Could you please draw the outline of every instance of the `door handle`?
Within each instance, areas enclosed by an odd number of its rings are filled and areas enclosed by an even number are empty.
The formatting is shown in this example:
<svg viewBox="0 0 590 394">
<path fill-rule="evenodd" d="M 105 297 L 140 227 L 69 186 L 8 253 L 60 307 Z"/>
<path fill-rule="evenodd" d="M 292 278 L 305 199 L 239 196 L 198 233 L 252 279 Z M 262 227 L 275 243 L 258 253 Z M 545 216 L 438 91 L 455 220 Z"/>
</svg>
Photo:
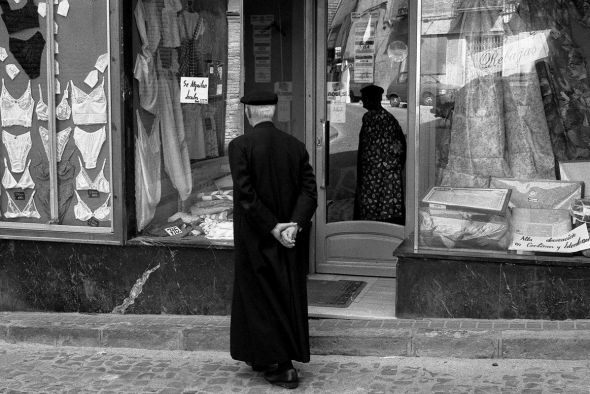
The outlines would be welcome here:
<svg viewBox="0 0 590 394">
<path fill-rule="evenodd" d="M 330 145 L 330 121 L 324 121 L 324 170 L 323 175 L 324 179 L 323 183 L 325 188 L 329 186 L 329 173 L 330 165 L 329 167 Z"/>
</svg>

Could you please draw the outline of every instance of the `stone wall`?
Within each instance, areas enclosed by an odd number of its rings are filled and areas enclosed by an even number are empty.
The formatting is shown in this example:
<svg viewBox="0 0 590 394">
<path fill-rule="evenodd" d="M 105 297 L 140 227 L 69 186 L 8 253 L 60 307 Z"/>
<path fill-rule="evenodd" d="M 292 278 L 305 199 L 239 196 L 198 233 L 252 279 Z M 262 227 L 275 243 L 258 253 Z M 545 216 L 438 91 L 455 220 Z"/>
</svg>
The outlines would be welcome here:
<svg viewBox="0 0 590 394">
<path fill-rule="evenodd" d="M 221 249 L 203 249 L 183 247 L 148 246 L 117 246 L 25 241 L 0 241 L 0 311 L 42 311 L 65 312 L 108 313 L 114 310 L 131 314 L 174 314 L 187 315 L 196 314 L 229 315 L 233 282 L 233 250 Z"/>
</svg>

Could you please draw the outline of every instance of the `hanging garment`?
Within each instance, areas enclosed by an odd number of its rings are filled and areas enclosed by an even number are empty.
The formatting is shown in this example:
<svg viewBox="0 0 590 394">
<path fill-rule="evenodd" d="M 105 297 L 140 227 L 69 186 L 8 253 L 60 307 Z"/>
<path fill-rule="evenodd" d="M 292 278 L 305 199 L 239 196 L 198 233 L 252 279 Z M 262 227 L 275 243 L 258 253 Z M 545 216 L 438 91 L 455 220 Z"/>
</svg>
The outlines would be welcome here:
<svg viewBox="0 0 590 394">
<path fill-rule="evenodd" d="M 16 99 L 9 93 L 5 86 L 4 79 L 2 79 L 2 92 L 0 95 L 0 108 L 1 122 L 3 127 L 13 126 L 17 125 L 27 127 L 31 126 L 34 103 L 31 92 L 30 80 L 27 88 L 20 98 Z"/>
<path fill-rule="evenodd" d="M 139 103 L 142 108 L 154 115 L 157 113 L 158 83 L 154 59 L 150 54 L 146 56 L 142 53 L 138 53 L 136 60 L 134 71 L 134 78 L 138 81 L 139 89 Z"/>
<path fill-rule="evenodd" d="M 101 124 L 107 123 L 107 101 L 104 86 L 104 76 L 101 85 L 96 88 L 88 94 L 76 87 L 72 81 L 70 81 L 72 89 L 72 110 L 73 120 L 76 125 Z"/>
<path fill-rule="evenodd" d="M 56 115 L 57 119 L 62 120 L 67 120 L 71 117 L 72 109 L 68 102 L 69 94 L 69 90 L 70 82 L 68 82 L 63 94 L 62 98 L 60 102 L 56 108 Z"/>
<path fill-rule="evenodd" d="M 142 48 L 152 54 L 156 52 L 159 46 L 162 34 L 160 7 L 156 1 L 150 1 L 145 3 L 141 0 L 139 0 L 134 10 L 134 15 L 136 20 L 136 24 L 139 32 L 142 43 Z"/>
<path fill-rule="evenodd" d="M 106 162 L 106 158 L 104 159 L 102 168 L 99 173 L 93 181 L 88 174 L 84 168 L 79 156 L 78 158 L 80 165 L 80 171 L 75 180 L 77 190 L 96 190 L 102 193 L 110 193 L 110 184 L 104 174 L 104 170 Z"/>
<path fill-rule="evenodd" d="M 108 195 L 104 203 L 93 212 L 84 201 L 80 197 L 77 191 L 74 191 L 78 201 L 74 207 L 74 213 L 77 220 L 83 221 L 87 221 L 93 217 L 100 221 L 106 221 L 110 220 L 111 212 L 111 208 L 107 205 L 111 197 L 111 194 Z"/>
<path fill-rule="evenodd" d="M 39 27 L 39 22 L 37 12 L 37 6 L 35 5 L 33 0 L 28 0 L 24 7 L 12 11 L 7 0 L 0 0 L 0 7 L 2 10 L 2 18 L 10 35 L 26 29 Z"/>
<path fill-rule="evenodd" d="M 162 38 L 161 47 L 174 48 L 180 47 L 181 43 L 180 38 L 180 32 L 178 14 L 182 9 L 182 4 L 180 0 L 164 0 L 164 7 L 161 12 Z"/>
<path fill-rule="evenodd" d="M 143 230 L 152 220 L 161 198 L 161 173 L 160 130 L 159 119 L 155 117 L 149 136 L 146 132 L 144 125 L 140 117 L 139 111 L 136 112 L 138 133 L 136 138 L 135 153 L 135 169 L 136 207 L 137 225 L 138 231 Z"/>
<path fill-rule="evenodd" d="M 36 32 L 32 37 L 27 40 L 23 40 L 12 37 L 9 38 L 9 48 L 17 61 L 30 78 L 30 79 L 34 79 L 38 78 L 40 74 L 42 54 L 45 44 L 45 40 L 40 32 Z"/>
<path fill-rule="evenodd" d="M 74 140 L 76 145 L 80 152 L 85 163 L 85 168 L 90 169 L 96 168 L 96 164 L 103 145 L 106 139 L 105 127 L 102 127 L 95 132 L 91 133 L 85 131 L 78 127 L 75 127 L 74 132 Z"/>
<path fill-rule="evenodd" d="M 5 171 L 1 182 L 5 190 L 18 188 L 22 189 L 33 188 L 35 187 L 35 183 L 31 177 L 29 169 L 31 161 L 29 161 L 23 174 L 18 182 L 15 179 L 13 175 L 9 171 L 7 163 L 6 158 L 4 158 Z"/>
<path fill-rule="evenodd" d="M 42 89 L 40 84 L 38 85 L 39 91 L 39 99 L 37 103 L 35 111 L 36 111 L 37 116 L 38 120 L 43 121 L 47 121 L 48 119 L 48 108 L 47 104 L 43 101 L 42 94 Z"/>
<path fill-rule="evenodd" d="M 62 223 L 72 201 L 74 193 L 74 184 L 75 166 L 70 162 L 70 158 L 74 150 L 69 150 L 64 156 L 62 161 L 57 166 L 58 188 L 58 217 L 59 223 Z M 40 160 L 39 163 L 35 164 L 31 167 L 33 176 L 36 181 L 38 201 L 48 217 L 50 215 L 50 188 L 49 184 L 50 176 L 50 171 L 49 166 Z"/>
<path fill-rule="evenodd" d="M 203 71 L 199 59 L 199 50 L 197 40 L 203 33 L 204 26 L 202 22 L 202 18 L 196 13 L 191 13 L 183 12 L 181 16 L 182 24 L 181 22 L 183 40 L 180 52 L 180 59 L 179 72 L 180 76 L 189 77 L 195 77 L 202 75 Z"/>
<path fill-rule="evenodd" d="M 8 199 L 7 208 L 4 214 L 5 218 L 11 219 L 16 218 L 34 218 L 39 219 L 40 215 L 38 211 L 34 200 L 34 196 L 36 192 L 34 190 L 28 202 L 25 206 L 23 210 L 20 210 L 13 199 L 11 197 L 9 193 L 6 194 Z"/>
<path fill-rule="evenodd" d="M 67 128 L 57 133 L 57 162 L 60 162 L 71 133 L 71 127 L 67 127 Z M 40 125 L 39 132 L 48 159 L 49 161 L 50 156 L 49 135 L 49 131 L 44 127 Z"/>
<path fill-rule="evenodd" d="M 182 104 L 182 110 L 187 143 L 189 152 L 189 156 L 191 160 L 198 160 L 206 158 L 205 133 L 203 127 L 202 113 L 200 104 Z"/>
<path fill-rule="evenodd" d="M 165 171 L 170 178 L 173 185 L 178 192 L 181 200 L 184 201 L 189 197 L 192 190 L 192 176 L 187 144 L 185 138 L 184 128 L 178 94 L 174 97 L 175 93 L 171 93 L 171 87 L 178 89 L 176 78 L 172 80 L 167 80 L 160 72 L 159 85 L 159 97 L 158 101 L 161 133 Z"/>
<path fill-rule="evenodd" d="M 29 132 L 16 136 L 3 130 L 2 136 L 2 140 L 6 148 L 11 166 L 12 172 L 17 173 L 23 172 L 25 168 L 25 163 L 32 145 L 30 132 Z"/>
</svg>

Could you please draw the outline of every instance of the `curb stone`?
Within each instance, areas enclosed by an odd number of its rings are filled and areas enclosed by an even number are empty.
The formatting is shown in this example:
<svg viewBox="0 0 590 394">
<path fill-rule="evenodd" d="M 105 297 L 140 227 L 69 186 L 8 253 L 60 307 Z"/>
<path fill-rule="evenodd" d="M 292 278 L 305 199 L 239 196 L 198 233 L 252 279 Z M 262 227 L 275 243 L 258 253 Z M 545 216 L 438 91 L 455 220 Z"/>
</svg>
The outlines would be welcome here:
<svg viewBox="0 0 590 394">
<path fill-rule="evenodd" d="M 310 343 L 312 354 L 320 355 L 439 357 L 444 358 L 505 358 L 586 360 L 590 351 L 590 327 L 587 321 L 554 322 L 513 320 L 425 319 L 421 320 L 351 321 L 335 319 L 310 319 Z M 161 350 L 208 351 L 229 351 L 229 332 L 230 320 L 228 316 L 125 315 L 100 314 L 92 315 L 74 313 L 0 312 L 0 341 L 37 343 L 58 346 L 101 347 L 122 347 Z"/>
</svg>

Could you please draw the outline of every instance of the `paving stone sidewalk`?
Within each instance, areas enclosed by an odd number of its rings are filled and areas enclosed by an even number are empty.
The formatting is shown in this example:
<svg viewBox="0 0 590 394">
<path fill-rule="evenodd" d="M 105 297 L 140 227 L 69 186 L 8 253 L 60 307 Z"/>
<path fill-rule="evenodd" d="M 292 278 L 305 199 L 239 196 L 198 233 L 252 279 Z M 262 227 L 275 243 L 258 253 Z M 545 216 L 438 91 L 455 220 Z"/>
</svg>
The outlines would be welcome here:
<svg viewBox="0 0 590 394">
<path fill-rule="evenodd" d="M 226 352 L 155 351 L 142 349 L 58 347 L 23 343 L 11 344 L 0 341 L 0 393 L 200 393 L 237 393 L 260 394 L 288 391 L 266 384 L 261 373 L 255 373 L 243 363 L 232 360 Z M 309 364 L 295 363 L 300 375 L 300 388 L 293 392 L 312 393 L 571 393 L 590 393 L 590 361 L 512 360 L 480 360 L 392 357 L 315 356 Z"/>
<path fill-rule="evenodd" d="M 480 358 L 511 358 L 587 360 L 590 353 L 590 320 L 552 321 L 528 320 L 421 319 L 362 320 L 310 319 L 310 338 L 313 355 L 345 355 Z M 229 328 L 230 320 L 228 316 L 135 315 L 66 313 L 0 312 L 0 340 L 16 343 L 21 342 L 64 346 L 137 348 L 161 350 L 224 351 L 229 350 Z"/>
</svg>

